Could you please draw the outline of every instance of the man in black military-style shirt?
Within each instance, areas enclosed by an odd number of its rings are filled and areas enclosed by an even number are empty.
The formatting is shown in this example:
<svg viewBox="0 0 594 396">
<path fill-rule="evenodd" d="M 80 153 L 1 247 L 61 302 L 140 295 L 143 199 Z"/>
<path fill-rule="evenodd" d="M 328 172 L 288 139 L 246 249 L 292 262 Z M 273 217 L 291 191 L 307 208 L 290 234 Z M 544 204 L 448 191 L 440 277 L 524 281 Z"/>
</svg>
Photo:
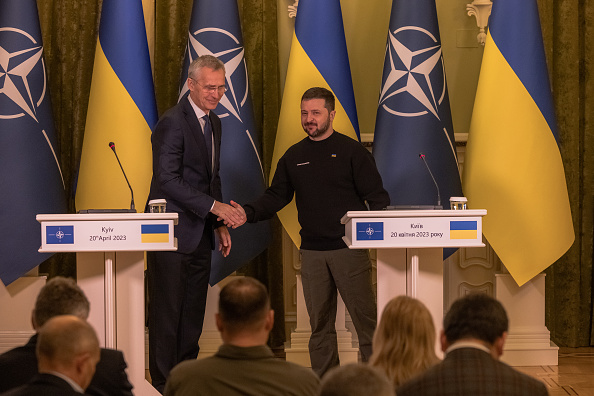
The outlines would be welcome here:
<svg viewBox="0 0 594 396">
<path fill-rule="evenodd" d="M 301 273 L 305 298 L 312 331 L 309 346 L 312 368 L 320 377 L 331 367 L 339 365 L 337 341 L 335 326 L 337 291 L 339 291 L 352 318 L 359 340 L 359 345 L 363 361 L 367 361 L 371 353 L 371 343 L 376 324 L 376 306 L 371 279 L 371 264 L 367 250 L 348 249 L 343 240 L 344 226 L 339 221 L 347 211 L 368 210 L 380 210 L 389 205 L 390 200 L 372 156 L 360 143 L 334 130 L 332 126 L 335 115 L 335 98 L 332 92 L 324 88 L 315 87 L 309 89 L 303 94 L 301 102 L 301 123 L 308 136 L 288 149 L 279 162 L 271 185 L 258 200 L 244 205 L 248 223 L 268 219 L 285 206 L 295 197 L 300 226 L 302 265 Z"/>
</svg>

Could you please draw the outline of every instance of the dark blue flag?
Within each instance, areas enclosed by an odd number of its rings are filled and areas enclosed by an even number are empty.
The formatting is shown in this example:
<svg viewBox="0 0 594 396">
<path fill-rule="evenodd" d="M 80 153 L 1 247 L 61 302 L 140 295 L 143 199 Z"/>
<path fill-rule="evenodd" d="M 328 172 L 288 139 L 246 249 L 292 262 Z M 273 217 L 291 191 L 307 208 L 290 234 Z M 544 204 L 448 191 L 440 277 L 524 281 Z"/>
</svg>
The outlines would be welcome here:
<svg viewBox="0 0 594 396">
<path fill-rule="evenodd" d="M 180 98 L 186 94 L 188 90 L 186 82 L 188 67 L 191 61 L 199 56 L 207 54 L 215 56 L 225 63 L 227 91 L 214 112 L 221 118 L 223 132 L 221 146 L 220 173 L 223 197 L 227 203 L 231 200 L 241 203 L 251 202 L 260 196 L 266 188 L 262 165 L 258 150 L 259 144 L 254 125 L 252 107 L 237 4 L 237 0 L 195 0 L 190 23 L 188 44 L 183 69 L 180 87 Z M 262 252 L 269 243 L 271 234 L 269 221 L 252 224 L 246 224 L 236 229 L 230 229 L 232 244 L 231 254 L 225 258 L 219 254 L 213 254 L 210 284 L 214 285 Z"/>
<path fill-rule="evenodd" d="M 385 187 L 391 196 L 391 205 L 437 205 L 437 189 L 419 154 L 423 153 L 441 191 L 441 204 L 449 210 L 449 197 L 462 195 L 461 183 L 457 163 L 457 158 L 440 39 L 436 9 L 434 0 L 393 0 L 382 82 L 376 121 L 373 153 Z"/>
<path fill-rule="evenodd" d="M 48 258 L 51 254 L 42 254 L 38 252 L 41 242 L 41 230 L 35 214 L 66 213 L 64 184 L 58 159 L 58 150 L 54 129 L 47 77 L 43 56 L 43 49 L 36 0 L 1 0 L 0 6 L 0 198 L 0 278 L 6 286 Z"/>
</svg>

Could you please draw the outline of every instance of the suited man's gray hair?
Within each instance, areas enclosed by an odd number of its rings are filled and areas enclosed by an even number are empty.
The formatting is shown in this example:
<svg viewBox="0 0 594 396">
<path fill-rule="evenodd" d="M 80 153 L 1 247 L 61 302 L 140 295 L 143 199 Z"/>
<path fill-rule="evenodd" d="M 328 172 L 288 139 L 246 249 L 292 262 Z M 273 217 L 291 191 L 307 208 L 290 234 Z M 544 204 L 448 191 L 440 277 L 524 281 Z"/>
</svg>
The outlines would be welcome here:
<svg viewBox="0 0 594 396">
<path fill-rule="evenodd" d="M 50 319 L 59 315 L 73 315 L 85 320 L 89 317 L 90 303 L 82 290 L 73 279 L 62 277 L 54 277 L 46 283 L 41 290 L 37 298 L 34 309 L 33 316 L 34 323 L 37 328 L 41 327 Z"/>
<path fill-rule="evenodd" d="M 188 75 L 190 78 L 197 79 L 199 76 L 199 72 L 202 68 L 207 67 L 215 71 L 220 70 L 225 71 L 225 66 L 223 62 L 219 59 L 211 55 L 202 55 L 191 62 L 188 69 Z"/>
</svg>

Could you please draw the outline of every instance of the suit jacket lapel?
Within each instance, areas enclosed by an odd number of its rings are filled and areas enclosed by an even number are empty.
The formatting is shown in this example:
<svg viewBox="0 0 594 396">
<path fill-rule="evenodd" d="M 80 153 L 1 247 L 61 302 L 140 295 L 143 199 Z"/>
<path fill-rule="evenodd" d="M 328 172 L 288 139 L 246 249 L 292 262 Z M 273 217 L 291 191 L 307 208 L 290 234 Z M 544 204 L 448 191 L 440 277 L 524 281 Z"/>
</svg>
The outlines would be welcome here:
<svg viewBox="0 0 594 396">
<path fill-rule="evenodd" d="M 191 134 L 194 138 L 200 150 L 200 157 L 207 172 L 209 179 L 212 177 L 212 168 L 211 159 L 208 159 L 208 154 L 202 128 L 198 119 L 190 103 L 188 98 L 183 98 L 182 101 L 184 101 L 183 108 L 185 116 L 186 121 L 190 130 Z"/>
</svg>

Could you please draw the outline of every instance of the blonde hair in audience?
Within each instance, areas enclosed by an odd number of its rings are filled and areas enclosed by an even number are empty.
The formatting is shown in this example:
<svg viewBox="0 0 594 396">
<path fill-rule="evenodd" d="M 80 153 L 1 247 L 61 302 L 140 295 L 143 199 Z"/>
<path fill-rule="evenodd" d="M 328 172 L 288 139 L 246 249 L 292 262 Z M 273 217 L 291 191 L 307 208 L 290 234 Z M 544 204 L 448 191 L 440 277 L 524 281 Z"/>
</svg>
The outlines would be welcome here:
<svg viewBox="0 0 594 396">
<path fill-rule="evenodd" d="M 389 301 L 385 307 L 373 338 L 373 352 L 369 364 L 383 370 L 396 386 L 400 385 L 440 361 L 435 354 L 435 327 L 430 313 L 420 300 L 405 296 L 399 296 Z"/>
</svg>

